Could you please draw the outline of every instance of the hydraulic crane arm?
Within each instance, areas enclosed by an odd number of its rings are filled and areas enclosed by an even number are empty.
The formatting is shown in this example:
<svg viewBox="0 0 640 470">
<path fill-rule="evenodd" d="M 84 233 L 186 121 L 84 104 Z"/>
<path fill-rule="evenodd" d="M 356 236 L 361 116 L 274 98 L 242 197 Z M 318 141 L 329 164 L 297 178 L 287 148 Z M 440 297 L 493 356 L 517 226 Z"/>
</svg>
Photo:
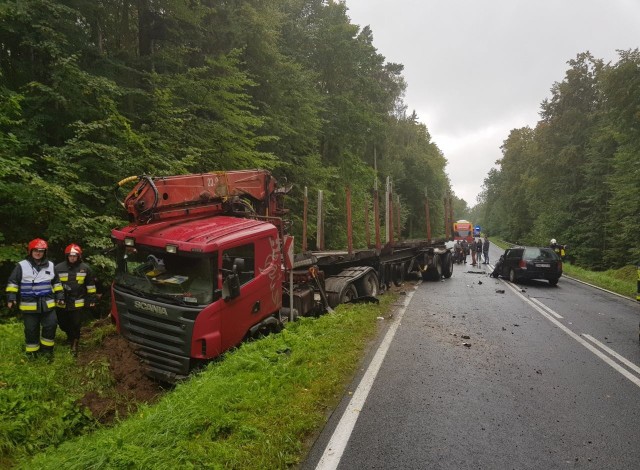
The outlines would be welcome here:
<svg viewBox="0 0 640 470">
<path fill-rule="evenodd" d="M 118 188 L 132 181 L 138 181 L 132 191 L 127 195 L 122 203 L 129 215 L 130 221 L 137 224 L 145 224 L 153 221 L 171 218 L 234 213 L 246 216 L 281 217 L 286 213 L 283 204 L 283 196 L 289 189 L 279 188 L 274 177 L 267 170 L 242 170 L 240 171 L 218 172 L 160 177 L 143 176 L 126 178 L 118 183 Z"/>
</svg>

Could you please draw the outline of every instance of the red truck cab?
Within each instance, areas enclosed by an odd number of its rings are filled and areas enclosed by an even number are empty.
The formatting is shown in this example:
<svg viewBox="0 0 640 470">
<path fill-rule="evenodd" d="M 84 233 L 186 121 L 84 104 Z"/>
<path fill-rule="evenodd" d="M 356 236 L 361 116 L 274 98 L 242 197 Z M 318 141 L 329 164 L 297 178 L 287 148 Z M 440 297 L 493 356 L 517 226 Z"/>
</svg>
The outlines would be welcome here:
<svg viewBox="0 0 640 470">
<path fill-rule="evenodd" d="M 112 288 L 112 316 L 120 333 L 132 343 L 147 369 L 147 374 L 158 379 L 171 382 L 187 376 L 195 361 L 213 358 L 244 340 L 251 327 L 278 313 L 281 307 L 283 274 L 278 229 L 271 223 L 259 220 L 222 215 L 181 220 L 162 220 L 143 225 L 135 224 L 111 232 L 117 251 L 116 274 Z"/>
</svg>

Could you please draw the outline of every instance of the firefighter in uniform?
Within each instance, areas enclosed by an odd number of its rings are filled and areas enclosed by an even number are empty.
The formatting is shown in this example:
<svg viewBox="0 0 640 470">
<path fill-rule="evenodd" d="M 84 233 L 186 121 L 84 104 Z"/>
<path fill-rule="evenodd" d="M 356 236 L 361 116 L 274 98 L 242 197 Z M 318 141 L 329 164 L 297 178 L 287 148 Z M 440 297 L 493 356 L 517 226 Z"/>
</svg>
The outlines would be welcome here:
<svg viewBox="0 0 640 470">
<path fill-rule="evenodd" d="M 556 254 L 564 261 L 565 257 L 565 254 L 566 246 L 557 243 L 556 239 L 551 239 L 550 242 L 550 248 L 553 249 Z"/>
<path fill-rule="evenodd" d="M 55 269 L 64 288 L 65 307 L 57 310 L 58 325 L 66 334 L 71 347 L 72 354 L 77 357 L 80 337 L 80 333 L 83 314 L 87 306 L 93 308 L 96 302 L 96 289 L 95 280 L 91 268 L 82 259 L 82 248 L 76 244 L 69 244 L 65 250 L 65 261 L 56 265 Z"/>
<path fill-rule="evenodd" d="M 48 246 L 45 240 L 37 238 L 28 243 L 28 256 L 17 264 L 9 277 L 6 289 L 7 297 L 7 305 L 11 310 L 16 304 L 23 317 L 26 348 L 26 353 L 30 356 L 43 352 L 52 358 L 57 326 L 57 322 L 55 310 L 56 304 L 64 307 L 64 299 L 63 288 L 55 271 L 54 264 L 46 258 Z"/>
</svg>

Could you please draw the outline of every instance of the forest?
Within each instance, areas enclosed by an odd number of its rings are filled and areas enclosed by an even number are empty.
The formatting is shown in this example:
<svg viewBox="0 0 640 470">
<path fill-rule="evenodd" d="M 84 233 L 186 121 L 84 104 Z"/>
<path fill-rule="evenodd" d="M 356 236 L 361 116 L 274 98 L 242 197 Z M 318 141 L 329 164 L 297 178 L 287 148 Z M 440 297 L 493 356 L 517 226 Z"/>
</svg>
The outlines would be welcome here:
<svg viewBox="0 0 640 470">
<path fill-rule="evenodd" d="M 434 237 L 444 235 L 442 198 L 453 193 L 456 219 L 470 217 L 489 234 L 512 242 L 546 244 L 551 237 L 570 246 L 574 262 L 599 270 L 634 263 L 640 258 L 640 153 L 640 52 L 620 50 L 618 63 L 605 63 L 586 52 L 569 61 L 565 79 L 551 86 L 551 97 L 542 102 L 538 125 L 512 130 L 502 146 L 502 157 L 487 177 L 477 205 L 469 212 L 466 201 L 456 198 L 446 172 L 446 159 L 424 125 L 404 100 L 403 64 L 389 62 L 375 49 L 372 29 L 352 24 L 345 3 L 320 0 L 4 0 L 0 6 L 0 256 L 0 274 L 5 276 L 16 261 L 24 257 L 27 241 L 39 236 L 49 241 L 51 259 L 61 259 L 62 248 L 71 242 L 79 243 L 103 280 L 109 280 L 112 270 L 110 230 L 126 222 L 114 195 L 115 184 L 125 177 L 144 174 L 161 175 L 254 168 L 268 168 L 279 180 L 294 184 L 288 200 L 299 250 L 304 187 L 312 200 L 316 191 L 323 189 L 327 248 L 346 247 L 345 188 L 351 188 L 356 248 L 366 245 L 365 227 L 374 223 L 371 215 L 374 181 L 380 189 L 390 176 L 401 210 L 402 238 L 425 237 L 424 202 L 428 198 Z M 309 214 L 309 246 L 315 246 L 314 213 Z"/>
<path fill-rule="evenodd" d="M 526 127 L 512 130 L 501 147 L 502 157 L 484 181 L 483 191 L 474 210 L 488 232 L 511 242 L 546 245 L 552 237 L 567 245 L 575 263 L 593 270 L 602 270 L 640 263 L 640 51 L 636 50 L 618 51 L 619 59 L 614 63 L 606 63 L 586 52 L 569 61 L 565 77 L 551 86 L 551 97 L 541 102 L 540 119 L 535 128 Z"/>
<path fill-rule="evenodd" d="M 365 246 L 365 206 L 372 207 L 372 191 L 376 178 L 381 189 L 389 176 L 399 198 L 404 236 L 425 237 L 425 195 L 429 195 L 434 232 L 443 233 L 443 197 L 451 192 L 445 169 L 446 160 L 415 113 L 409 113 L 403 99 L 406 87 L 401 64 L 389 62 L 374 48 L 372 30 L 352 24 L 344 3 L 315 0 L 5 0 L 0 7 L 0 199 L 0 262 L 3 273 L 25 255 L 27 241 L 39 236 L 48 240 L 52 259 L 60 259 L 63 247 L 72 242 L 80 244 L 102 277 L 107 280 L 112 269 L 110 229 L 125 224 L 125 213 L 114 197 L 115 183 L 131 175 L 162 175 L 256 168 L 264 168 L 295 187 L 287 199 L 293 220 L 293 231 L 299 245 L 304 187 L 313 201 L 316 190 L 323 190 L 327 247 L 346 247 L 345 188 L 351 188 L 356 246 Z M 315 246 L 315 215 L 309 214 L 309 246 Z"/>
</svg>

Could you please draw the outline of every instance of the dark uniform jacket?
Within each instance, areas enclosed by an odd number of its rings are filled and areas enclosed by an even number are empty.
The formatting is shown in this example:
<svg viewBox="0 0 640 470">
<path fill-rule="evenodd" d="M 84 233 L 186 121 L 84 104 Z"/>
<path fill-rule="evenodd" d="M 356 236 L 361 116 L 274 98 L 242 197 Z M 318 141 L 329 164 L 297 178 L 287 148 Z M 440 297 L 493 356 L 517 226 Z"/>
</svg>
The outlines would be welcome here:
<svg viewBox="0 0 640 470">
<path fill-rule="evenodd" d="M 82 308 L 96 302 L 96 290 L 95 279 L 91 269 L 87 264 L 81 261 L 73 264 L 68 263 L 68 260 L 55 265 L 55 270 L 64 288 L 65 301 L 67 310 L 73 310 Z"/>
</svg>

